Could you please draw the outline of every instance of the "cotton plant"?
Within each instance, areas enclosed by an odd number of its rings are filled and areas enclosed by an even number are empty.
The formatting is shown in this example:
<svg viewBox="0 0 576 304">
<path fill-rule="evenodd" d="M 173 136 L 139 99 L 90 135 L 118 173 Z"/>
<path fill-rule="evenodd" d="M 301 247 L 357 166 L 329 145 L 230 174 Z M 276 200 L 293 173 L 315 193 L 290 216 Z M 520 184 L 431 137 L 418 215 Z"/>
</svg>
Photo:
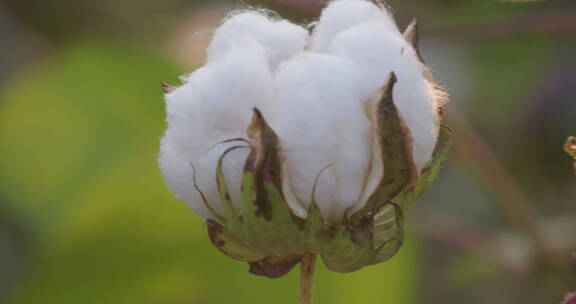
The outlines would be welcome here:
<svg viewBox="0 0 576 304">
<path fill-rule="evenodd" d="M 449 148 L 450 130 L 440 124 L 446 94 L 436 83 L 418 51 L 417 23 L 413 21 L 401 34 L 388 8 L 363 0 L 338 0 L 328 3 L 312 30 L 257 10 L 242 10 L 231 13 L 216 30 L 209 46 L 205 65 L 183 78 L 181 87 L 163 84 L 167 108 L 167 129 L 161 141 L 159 163 L 168 185 L 178 198 L 186 202 L 193 211 L 204 218 L 211 242 L 223 253 L 237 260 L 248 262 L 251 273 L 272 278 L 283 276 L 300 262 L 302 269 L 301 303 L 308 303 L 314 260 L 318 254 L 328 269 L 345 273 L 386 261 L 396 254 L 404 240 L 403 223 L 406 212 L 433 181 Z"/>
</svg>

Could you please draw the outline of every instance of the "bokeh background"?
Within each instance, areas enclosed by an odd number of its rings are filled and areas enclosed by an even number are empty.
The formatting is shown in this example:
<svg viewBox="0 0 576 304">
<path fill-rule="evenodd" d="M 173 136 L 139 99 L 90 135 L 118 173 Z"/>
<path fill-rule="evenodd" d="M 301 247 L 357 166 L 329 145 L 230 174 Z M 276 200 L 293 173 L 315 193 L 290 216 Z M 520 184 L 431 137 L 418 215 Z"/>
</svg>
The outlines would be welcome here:
<svg viewBox="0 0 576 304">
<path fill-rule="evenodd" d="M 249 275 L 245 264 L 225 257 L 210 244 L 200 218 L 193 214 L 167 190 L 155 161 L 164 125 L 164 110 L 160 82 L 179 84 L 178 76 L 191 71 L 203 63 L 204 51 L 213 29 L 230 9 L 254 6 L 277 10 L 282 16 L 304 24 L 315 19 L 324 3 L 314 0 L 219 1 L 169 0 L 1 0 L 0 5 L 0 303 L 36 303 L 168 303 L 296 303 L 297 271 L 274 280 Z M 407 223 L 409 237 L 404 248 L 392 261 L 346 275 L 329 272 L 320 263 L 315 293 L 316 303 L 348 304 L 353 303 L 492 303 L 560 303 L 567 292 L 576 290 L 576 179 L 571 160 L 561 147 L 567 136 L 576 134 L 576 2 L 572 0 L 521 1 L 469 0 L 389 0 L 402 29 L 414 15 L 420 20 L 422 54 L 453 97 L 446 118 L 456 133 L 456 145 L 436 184 L 415 207 Z"/>
</svg>

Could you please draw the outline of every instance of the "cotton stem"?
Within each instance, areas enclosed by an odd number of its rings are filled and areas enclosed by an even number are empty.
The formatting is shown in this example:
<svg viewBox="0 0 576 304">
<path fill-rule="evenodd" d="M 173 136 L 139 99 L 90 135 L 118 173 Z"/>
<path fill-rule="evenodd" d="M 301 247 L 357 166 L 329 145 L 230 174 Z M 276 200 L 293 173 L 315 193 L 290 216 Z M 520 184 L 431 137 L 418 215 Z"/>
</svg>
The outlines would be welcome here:
<svg viewBox="0 0 576 304">
<path fill-rule="evenodd" d="M 303 255 L 300 263 L 301 267 L 299 287 L 299 304 L 312 304 L 312 292 L 314 281 L 314 277 L 316 257 L 315 253 L 307 253 Z"/>
</svg>

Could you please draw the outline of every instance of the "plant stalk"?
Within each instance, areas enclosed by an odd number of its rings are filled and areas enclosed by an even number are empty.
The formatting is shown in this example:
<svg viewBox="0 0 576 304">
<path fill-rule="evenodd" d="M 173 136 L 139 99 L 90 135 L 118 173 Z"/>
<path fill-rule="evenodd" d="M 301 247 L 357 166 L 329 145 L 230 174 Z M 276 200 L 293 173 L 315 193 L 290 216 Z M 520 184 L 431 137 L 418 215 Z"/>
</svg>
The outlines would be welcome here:
<svg viewBox="0 0 576 304">
<path fill-rule="evenodd" d="M 302 257 L 300 263 L 300 271 L 299 294 L 298 293 L 299 304 L 312 304 L 312 291 L 314 283 L 314 277 L 316 258 L 316 254 L 312 253 L 305 253 Z"/>
</svg>

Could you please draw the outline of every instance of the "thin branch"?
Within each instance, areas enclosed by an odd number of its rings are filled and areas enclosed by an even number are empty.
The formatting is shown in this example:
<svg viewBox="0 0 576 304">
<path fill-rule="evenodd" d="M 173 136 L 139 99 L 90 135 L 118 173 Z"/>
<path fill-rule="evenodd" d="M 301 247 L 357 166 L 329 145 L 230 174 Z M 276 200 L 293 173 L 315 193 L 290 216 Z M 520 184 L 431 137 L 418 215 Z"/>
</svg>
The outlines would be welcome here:
<svg viewBox="0 0 576 304">
<path fill-rule="evenodd" d="M 430 38 L 446 39 L 461 42 L 479 42 L 492 40 L 503 39 L 529 34 L 547 34 L 570 33 L 576 32 L 576 10 L 559 10 L 533 14 L 529 16 L 512 18 L 508 20 L 496 23 L 487 23 L 477 26 L 462 26 L 456 27 L 452 26 L 444 28 L 431 28 L 423 33 L 423 37 Z"/>
<path fill-rule="evenodd" d="M 449 124 L 456 132 L 455 149 L 457 153 L 471 164 L 475 164 L 476 171 L 482 178 L 496 197 L 500 207 L 507 219 L 515 226 L 526 233 L 539 253 L 546 253 L 546 248 L 544 242 L 537 226 L 537 219 L 533 205 L 521 189 L 519 185 L 507 170 L 498 156 L 483 139 L 470 123 L 466 120 L 462 114 L 452 107 L 448 117 Z"/>
</svg>

